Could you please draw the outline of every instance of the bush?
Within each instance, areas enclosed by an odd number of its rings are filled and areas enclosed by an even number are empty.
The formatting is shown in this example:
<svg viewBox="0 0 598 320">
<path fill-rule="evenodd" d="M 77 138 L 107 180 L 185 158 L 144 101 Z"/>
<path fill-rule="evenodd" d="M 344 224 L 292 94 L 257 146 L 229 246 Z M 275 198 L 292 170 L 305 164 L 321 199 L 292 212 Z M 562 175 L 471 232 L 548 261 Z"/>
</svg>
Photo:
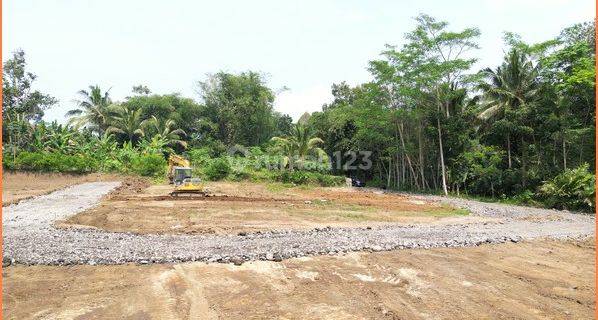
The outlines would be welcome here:
<svg viewBox="0 0 598 320">
<path fill-rule="evenodd" d="M 3 156 L 2 163 L 4 169 L 13 170 L 15 170 L 16 169 L 15 162 L 13 158 L 12 154 L 5 153 Z"/>
<path fill-rule="evenodd" d="M 97 162 L 93 159 L 87 156 L 81 155 L 69 155 L 58 153 L 25 152 L 21 152 L 14 161 L 13 168 L 16 169 L 32 171 L 54 172 L 77 173 L 87 173 L 97 170 Z"/>
<path fill-rule="evenodd" d="M 236 168 L 232 168 L 229 178 L 234 181 L 238 181 L 247 180 L 251 178 L 252 176 L 251 172 L 242 169 Z"/>
<path fill-rule="evenodd" d="M 324 174 L 317 173 L 317 179 L 320 185 L 326 187 L 344 185 L 345 181 L 345 177 L 341 176 L 336 176 Z"/>
<path fill-rule="evenodd" d="M 214 181 L 223 179 L 228 176 L 231 171 L 231 167 L 227 159 L 223 158 L 216 158 L 205 168 L 204 173 L 207 179 Z"/>
<path fill-rule="evenodd" d="M 100 171 L 105 172 L 119 172 L 126 173 L 127 170 L 128 172 L 128 166 L 123 165 L 119 160 L 115 159 L 110 159 L 108 158 L 104 160 L 101 163 Z"/>
<path fill-rule="evenodd" d="M 512 201 L 517 204 L 535 205 L 536 206 L 540 205 L 541 207 L 541 204 L 537 203 L 536 198 L 536 196 L 533 191 L 529 190 L 526 190 L 512 197 L 511 198 Z"/>
<path fill-rule="evenodd" d="M 187 154 L 190 161 L 194 166 L 203 166 L 207 165 L 210 161 L 212 156 L 211 154 L 211 150 L 206 147 L 202 147 L 204 148 L 193 149 L 188 151 Z"/>
<path fill-rule="evenodd" d="M 310 178 L 307 172 L 303 171 L 287 171 L 285 170 L 280 173 L 279 177 L 278 177 L 280 182 L 287 183 L 291 183 L 299 185 L 302 184 L 307 184 L 310 182 Z"/>
<path fill-rule="evenodd" d="M 312 172 L 296 170 L 297 171 L 282 171 L 278 176 L 276 180 L 285 183 L 290 183 L 298 185 L 310 184 L 314 184 L 327 187 L 330 186 L 336 186 L 344 184 L 345 178 L 341 176 L 336 176 L 324 174 L 316 172 Z"/>
<path fill-rule="evenodd" d="M 138 155 L 134 157 L 131 162 L 131 170 L 135 173 L 144 176 L 153 177 L 157 177 L 165 174 L 167 163 L 163 156 L 158 154 L 145 154 L 143 155 Z"/>
<path fill-rule="evenodd" d="M 589 166 L 586 164 L 574 169 L 569 169 L 558 175 L 551 180 L 544 183 L 539 189 L 540 193 L 539 195 L 544 203 L 550 207 L 560 209 L 566 209 L 584 211 L 590 212 L 594 210 L 595 206 L 595 176 L 589 170 Z"/>
</svg>

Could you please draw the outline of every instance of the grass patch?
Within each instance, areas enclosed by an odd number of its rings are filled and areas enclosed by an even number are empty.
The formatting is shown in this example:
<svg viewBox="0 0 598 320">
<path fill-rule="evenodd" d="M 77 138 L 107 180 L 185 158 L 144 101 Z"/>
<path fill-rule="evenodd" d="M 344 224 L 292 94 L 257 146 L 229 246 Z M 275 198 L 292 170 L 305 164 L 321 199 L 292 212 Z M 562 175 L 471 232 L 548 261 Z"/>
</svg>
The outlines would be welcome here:
<svg viewBox="0 0 598 320">
<path fill-rule="evenodd" d="M 343 212 L 338 216 L 355 221 L 365 221 L 372 220 L 371 217 L 365 215 L 361 213 L 345 212 Z"/>
<path fill-rule="evenodd" d="M 442 206 L 442 210 L 434 211 L 430 212 L 432 216 L 438 217 L 459 216 L 466 216 L 470 215 L 470 211 L 466 209 L 458 208 L 454 208 L 447 206 Z"/>
<path fill-rule="evenodd" d="M 277 193 L 279 193 L 287 190 L 293 187 L 293 185 L 288 183 L 273 182 L 266 184 L 266 190 L 270 192 Z"/>
</svg>

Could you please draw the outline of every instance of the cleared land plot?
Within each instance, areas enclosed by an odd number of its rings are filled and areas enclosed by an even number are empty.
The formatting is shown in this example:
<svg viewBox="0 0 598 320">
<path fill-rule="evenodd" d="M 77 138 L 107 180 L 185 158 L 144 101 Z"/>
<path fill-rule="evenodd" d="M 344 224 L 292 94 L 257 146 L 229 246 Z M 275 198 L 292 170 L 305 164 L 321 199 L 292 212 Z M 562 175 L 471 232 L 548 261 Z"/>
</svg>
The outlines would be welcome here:
<svg viewBox="0 0 598 320">
<path fill-rule="evenodd" d="M 145 233 L 212 234 L 248 232 L 288 229 L 309 229 L 317 227 L 334 226 L 344 227 L 381 225 L 391 223 L 431 223 L 440 221 L 446 218 L 462 217 L 468 213 L 436 202 L 416 200 L 400 195 L 356 191 L 348 188 L 321 188 L 289 187 L 278 184 L 270 184 L 217 182 L 208 184 L 212 197 L 190 200 L 183 198 L 175 200 L 165 196 L 173 189 L 168 185 L 154 185 L 138 193 L 128 192 L 122 189 L 106 199 L 98 206 L 70 218 L 63 223 L 69 225 L 89 226 L 111 231 Z"/>
<path fill-rule="evenodd" d="M 42 266 L 12 266 L 4 269 L 3 310 L 6 319 L 61 319 L 65 318 L 96 319 L 120 318 L 131 319 L 216 319 L 278 318 L 297 319 L 402 319 L 523 318 L 530 319 L 551 318 L 592 319 L 595 302 L 595 248 L 593 238 L 583 241 L 552 241 L 544 240 L 453 249 L 405 250 L 375 253 L 353 253 L 345 255 L 290 259 L 279 263 L 259 261 L 246 263 L 242 265 L 191 263 L 182 264 L 54 267 Z"/>
</svg>

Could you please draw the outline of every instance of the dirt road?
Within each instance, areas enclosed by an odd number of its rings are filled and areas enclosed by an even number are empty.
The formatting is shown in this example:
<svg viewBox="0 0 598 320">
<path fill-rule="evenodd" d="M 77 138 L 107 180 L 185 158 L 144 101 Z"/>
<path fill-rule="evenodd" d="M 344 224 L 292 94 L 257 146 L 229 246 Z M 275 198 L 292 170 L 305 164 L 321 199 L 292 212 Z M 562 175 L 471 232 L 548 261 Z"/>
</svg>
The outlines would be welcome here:
<svg viewBox="0 0 598 320">
<path fill-rule="evenodd" d="M 595 273 L 593 238 L 582 242 L 542 241 L 490 245 L 468 248 L 442 248 L 426 250 L 404 250 L 374 253 L 351 253 L 347 255 L 289 259 L 279 263 L 264 261 L 249 262 L 242 265 L 193 263 L 175 264 L 58 267 L 54 266 L 12 266 L 4 269 L 4 315 L 6 319 L 478 319 L 589 319 L 593 317 L 595 287 L 593 281 Z"/>
<path fill-rule="evenodd" d="M 87 182 L 100 181 L 113 181 L 117 178 L 123 179 L 123 176 L 93 174 L 79 175 L 74 175 L 58 173 L 44 174 L 21 172 L 4 171 L 2 177 L 3 188 L 2 189 L 2 202 L 4 206 L 17 203 L 22 200 L 45 194 L 70 186 Z"/>
</svg>

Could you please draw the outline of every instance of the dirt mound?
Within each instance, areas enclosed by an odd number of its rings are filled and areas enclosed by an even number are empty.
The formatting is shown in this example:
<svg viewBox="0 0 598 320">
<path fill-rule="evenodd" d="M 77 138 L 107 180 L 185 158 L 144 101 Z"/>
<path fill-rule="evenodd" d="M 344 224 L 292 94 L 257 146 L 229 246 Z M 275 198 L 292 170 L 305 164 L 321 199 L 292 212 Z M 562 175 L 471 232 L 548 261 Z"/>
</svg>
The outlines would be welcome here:
<svg viewBox="0 0 598 320">
<path fill-rule="evenodd" d="M 136 194 L 140 193 L 151 185 L 151 183 L 148 179 L 139 177 L 127 177 L 122 181 L 121 185 L 116 188 L 105 197 L 110 200 L 122 197 L 128 195 Z"/>
<path fill-rule="evenodd" d="M 216 201 L 239 202 L 276 202 L 285 204 L 286 203 L 305 203 L 305 201 L 282 198 L 284 199 L 268 198 L 257 198 L 236 196 L 220 195 L 214 195 L 210 194 L 204 195 L 170 195 L 148 196 L 132 196 L 117 195 L 110 198 L 110 200 L 119 201 L 129 201 L 133 200 L 150 201 L 194 201 L 192 200 L 201 201 Z"/>
</svg>

